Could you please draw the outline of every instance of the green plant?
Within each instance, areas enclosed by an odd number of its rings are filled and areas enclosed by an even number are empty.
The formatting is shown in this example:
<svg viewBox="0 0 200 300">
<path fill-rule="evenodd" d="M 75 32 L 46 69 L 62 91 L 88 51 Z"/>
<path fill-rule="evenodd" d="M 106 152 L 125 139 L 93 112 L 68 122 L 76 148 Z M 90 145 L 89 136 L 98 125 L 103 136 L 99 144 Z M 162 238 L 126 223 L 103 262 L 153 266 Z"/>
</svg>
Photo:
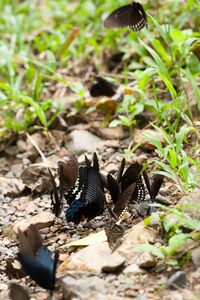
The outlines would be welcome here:
<svg viewBox="0 0 200 300">
<path fill-rule="evenodd" d="M 159 156 L 163 161 L 153 160 L 163 171 L 155 171 L 173 180 L 180 191 L 185 192 L 192 188 L 197 184 L 196 179 L 199 172 L 199 163 L 195 160 L 187 156 L 186 152 L 182 148 L 183 142 L 187 142 L 187 134 L 190 130 L 194 132 L 196 131 L 194 127 L 189 127 L 185 124 L 180 128 L 179 132 L 175 132 L 171 127 L 169 131 L 160 128 L 156 126 L 151 123 L 151 124 L 161 135 L 163 139 L 165 145 L 164 147 L 162 143 L 157 137 L 150 135 L 144 135 L 145 138 L 152 143 L 156 147 L 156 151 Z M 195 174 L 190 172 L 190 164 L 194 165 L 197 169 Z M 149 163 L 144 166 L 145 169 Z"/>
<path fill-rule="evenodd" d="M 182 212 L 182 210 L 191 209 L 200 210 L 200 205 L 185 205 L 178 208 L 169 208 L 163 205 L 156 204 L 152 206 L 158 207 L 164 210 L 168 210 L 171 214 L 166 214 L 162 212 L 153 213 L 150 217 L 144 220 L 145 225 L 148 226 L 152 219 L 157 219 L 159 224 L 160 228 L 163 228 L 165 232 L 164 236 L 165 238 L 166 246 L 162 246 L 158 248 L 152 245 L 146 244 L 140 245 L 133 248 L 133 251 L 150 251 L 154 255 L 161 259 L 163 259 L 166 264 L 175 265 L 179 265 L 190 259 L 190 255 L 188 255 L 181 257 L 181 261 L 177 256 L 176 252 L 182 244 L 183 245 L 186 241 L 188 237 L 194 240 L 200 240 L 199 230 L 200 232 L 200 222 L 198 219 L 194 219 L 189 216 L 188 213 Z M 186 233 L 182 232 L 182 227 L 184 226 L 195 232 L 190 233 Z"/>
</svg>

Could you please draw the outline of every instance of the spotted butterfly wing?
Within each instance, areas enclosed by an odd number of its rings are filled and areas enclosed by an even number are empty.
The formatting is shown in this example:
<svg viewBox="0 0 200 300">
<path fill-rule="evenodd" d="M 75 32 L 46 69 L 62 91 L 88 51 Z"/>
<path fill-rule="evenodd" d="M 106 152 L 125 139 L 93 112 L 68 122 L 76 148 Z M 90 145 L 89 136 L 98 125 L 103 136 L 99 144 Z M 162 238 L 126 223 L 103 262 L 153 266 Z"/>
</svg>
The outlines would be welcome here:
<svg viewBox="0 0 200 300">
<path fill-rule="evenodd" d="M 116 223 L 114 219 L 110 219 L 112 220 L 106 224 L 105 227 L 105 231 L 107 238 L 110 249 L 111 247 L 112 252 L 117 248 L 120 242 L 120 241 L 124 234 L 124 230 L 123 227 L 117 224 Z"/>
<path fill-rule="evenodd" d="M 140 31 L 145 25 L 148 29 L 147 17 L 145 12 L 141 4 L 137 2 L 133 1 L 130 5 L 126 5 L 119 8 L 112 12 L 105 21 L 104 23 L 104 27 L 109 29 L 110 28 L 123 28 L 129 26 L 131 30 L 136 31 Z"/>
<path fill-rule="evenodd" d="M 43 247 L 38 250 L 36 258 L 27 256 L 19 252 L 17 255 L 22 267 L 27 274 L 30 275 L 33 280 L 42 287 L 46 289 L 50 290 L 51 294 L 52 294 L 55 288 L 55 275 L 56 267 L 58 259 L 58 252 L 59 251 L 55 250 L 54 255 L 54 259 L 52 259 L 52 253 L 47 248 Z"/>
</svg>

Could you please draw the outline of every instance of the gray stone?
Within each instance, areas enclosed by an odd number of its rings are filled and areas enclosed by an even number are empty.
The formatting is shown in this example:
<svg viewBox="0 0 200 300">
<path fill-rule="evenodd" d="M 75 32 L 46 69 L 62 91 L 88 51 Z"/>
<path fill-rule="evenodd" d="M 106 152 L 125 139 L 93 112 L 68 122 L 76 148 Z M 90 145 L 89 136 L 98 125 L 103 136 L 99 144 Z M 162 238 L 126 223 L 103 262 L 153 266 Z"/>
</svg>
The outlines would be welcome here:
<svg viewBox="0 0 200 300">
<path fill-rule="evenodd" d="M 155 256 L 154 256 L 149 252 L 145 252 L 143 253 L 142 253 L 138 261 L 137 262 L 138 266 L 144 268 L 148 268 L 155 267 L 156 263 L 156 261 Z"/>
<path fill-rule="evenodd" d="M 186 283 L 186 272 L 182 271 L 179 271 L 174 274 L 167 280 L 167 281 L 165 285 L 167 289 L 168 288 L 175 290 L 177 285 L 178 288 L 179 287 L 181 287 L 185 285 Z"/>
<path fill-rule="evenodd" d="M 102 141 L 100 138 L 93 134 L 88 131 L 84 130 L 74 130 L 76 131 L 72 131 L 67 137 L 65 142 L 65 146 L 69 154 L 77 155 L 78 156 L 85 152 L 89 150 L 92 151 L 96 148 L 97 144 Z"/>
</svg>

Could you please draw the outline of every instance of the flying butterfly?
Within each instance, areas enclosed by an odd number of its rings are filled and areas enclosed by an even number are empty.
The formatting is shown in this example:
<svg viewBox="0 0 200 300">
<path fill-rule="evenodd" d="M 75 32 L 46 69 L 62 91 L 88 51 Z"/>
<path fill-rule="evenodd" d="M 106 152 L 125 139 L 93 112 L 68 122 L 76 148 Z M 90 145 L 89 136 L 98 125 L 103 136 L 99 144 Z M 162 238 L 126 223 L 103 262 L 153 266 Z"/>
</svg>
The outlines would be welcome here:
<svg viewBox="0 0 200 300">
<path fill-rule="evenodd" d="M 52 253 L 46 248 L 42 246 L 42 242 L 41 237 L 38 230 L 34 225 L 30 225 L 26 233 L 19 231 L 19 246 L 20 250 L 17 254 L 18 259 L 22 266 L 22 268 L 27 274 L 31 276 L 32 279 L 42 287 L 48 289 L 52 296 L 55 286 L 55 272 L 59 254 L 57 250 L 54 251 L 54 259 L 52 259 Z"/>
<path fill-rule="evenodd" d="M 130 29 L 134 31 L 138 31 L 142 29 L 145 25 L 147 29 L 148 27 L 147 16 L 141 4 L 137 2 L 133 1 L 130 5 L 126 5 L 119 8 L 112 12 L 107 18 L 104 23 L 104 27 L 109 29 L 112 28 L 123 28 L 129 26 Z"/>
<path fill-rule="evenodd" d="M 124 96 L 124 95 L 123 91 L 119 89 L 119 85 L 115 83 L 109 81 L 99 76 L 95 77 L 95 80 L 91 87 L 89 88 L 90 94 L 93 97 L 106 96 L 112 98 L 113 101 L 119 102 L 123 100 Z"/>
<path fill-rule="evenodd" d="M 115 220 L 113 219 L 111 219 L 110 222 L 107 223 L 104 228 L 105 228 L 105 231 L 107 238 L 110 249 L 111 247 L 112 252 L 118 247 L 122 237 L 123 237 L 124 233 L 124 230 L 122 226 L 117 224 Z"/>
<path fill-rule="evenodd" d="M 37 253 L 36 257 L 37 258 L 24 255 L 20 252 L 17 255 L 22 267 L 27 274 L 38 284 L 42 287 L 46 289 L 50 290 L 50 294 L 52 295 L 55 288 L 55 272 L 59 254 L 58 255 L 58 250 L 54 250 L 54 259 L 52 259 L 52 253 L 47 248 L 43 247 L 37 251 Z"/>
</svg>

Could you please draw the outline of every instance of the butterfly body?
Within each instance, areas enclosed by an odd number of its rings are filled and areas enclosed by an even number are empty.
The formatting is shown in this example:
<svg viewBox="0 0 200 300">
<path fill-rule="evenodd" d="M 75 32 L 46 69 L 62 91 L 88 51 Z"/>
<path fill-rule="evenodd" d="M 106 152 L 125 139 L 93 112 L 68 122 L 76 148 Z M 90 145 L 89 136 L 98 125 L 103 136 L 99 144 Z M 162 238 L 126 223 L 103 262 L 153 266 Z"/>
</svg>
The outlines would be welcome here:
<svg viewBox="0 0 200 300">
<path fill-rule="evenodd" d="M 141 4 L 137 2 L 133 1 L 130 5 L 126 5 L 119 8 L 112 12 L 105 21 L 104 24 L 105 28 L 124 28 L 128 26 L 131 30 L 136 31 L 137 31 L 141 30 L 145 25 L 147 29 L 148 28 L 147 17 L 145 12 Z"/>
</svg>

